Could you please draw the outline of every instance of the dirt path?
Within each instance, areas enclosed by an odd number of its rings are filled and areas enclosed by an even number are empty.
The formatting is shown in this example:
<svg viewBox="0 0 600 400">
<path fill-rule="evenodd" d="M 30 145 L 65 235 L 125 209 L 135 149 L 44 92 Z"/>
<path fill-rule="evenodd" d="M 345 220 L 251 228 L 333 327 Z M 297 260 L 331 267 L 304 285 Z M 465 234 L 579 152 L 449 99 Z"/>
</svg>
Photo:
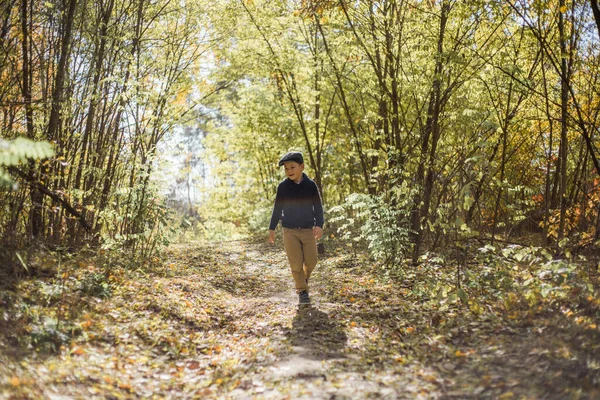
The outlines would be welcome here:
<svg viewBox="0 0 600 400">
<path fill-rule="evenodd" d="M 414 296 L 410 288 L 378 279 L 366 261 L 346 256 L 333 256 L 323 259 L 311 279 L 312 306 L 299 307 L 282 249 L 264 244 L 230 242 L 211 245 L 192 244 L 172 246 L 163 267 L 152 273 L 132 272 L 121 275 L 119 288 L 109 300 L 88 299 L 75 324 L 84 328 L 58 354 L 48 355 L 10 351 L 10 346 L 0 346 L 0 375 L 5 376 L 0 391 L 2 398 L 185 398 L 280 399 L 285 398 L 328 399 L 373 398 L 402 399 L 425 398 L 525 398 L 532 399 L 597 398 L 600 394 L 600 357 L 597 330 L 583 329 L 563 316 L 534 314 L 527 317 L 511 319 L 487 313 L 476 315 L 458 303 L 448 307 Z"/>
</svg>

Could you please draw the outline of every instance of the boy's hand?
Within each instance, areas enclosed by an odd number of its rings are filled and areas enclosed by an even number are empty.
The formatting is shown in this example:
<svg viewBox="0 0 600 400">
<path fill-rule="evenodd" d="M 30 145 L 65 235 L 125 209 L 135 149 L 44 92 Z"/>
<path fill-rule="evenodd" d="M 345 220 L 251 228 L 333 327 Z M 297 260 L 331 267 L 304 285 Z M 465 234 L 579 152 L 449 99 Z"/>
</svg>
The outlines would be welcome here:
<svg viewBox="0 0 600 400">
<path fill-rule="evenodd" d="M 313 234 L 315 238 L 315 239 L 319 240 L 322 236 L 323 235 L 323 231 L 321 227 L 316 226 L 314 227 L 313 228 Z"/>
<path fill-rule="evenodd" d="M 269 243 L 274 243 L 275 241 L 275 230 L 269 230 L 269 240 L 268 238 Z"/>
</svg>

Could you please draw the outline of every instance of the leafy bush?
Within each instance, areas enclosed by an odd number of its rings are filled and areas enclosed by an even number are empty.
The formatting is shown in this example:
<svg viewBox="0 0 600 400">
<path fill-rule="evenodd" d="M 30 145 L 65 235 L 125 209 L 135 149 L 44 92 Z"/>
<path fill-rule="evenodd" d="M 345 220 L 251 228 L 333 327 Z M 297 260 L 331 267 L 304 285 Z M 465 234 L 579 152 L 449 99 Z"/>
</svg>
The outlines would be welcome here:
<svg viewBox="0 0 600 400">
<path fill-rule="evenodd" d="M 465 270 L 465 280 L 466 286 L 470 289 L 490 294 L 496 297 L 501 297 L 509 291 L 517 289 L 519 282 L 515 279 L 519 274 L 537 266 L 553 257 L 543 248 L 512 245 L 500 249 L 488 244 L 480 248 L 475 256 L 478 266 Z"/>
<path fill-rule="evenodd" d="M 37 142 L 21 137 L 11 141 L 0 138 L 0 187 L 14 187 L 15 183 L 9 174 L 5 171 L 4 167 L 14 166 L 28 159 L 39 159 L 53 156 L 54 152 L 50 143 L 46 142 Z"/>
<path fill-rule="evenodd" d="M 168 245 L 182 223 L 176 220 L 172 210 L 168 207 L 166 199 L 159 196 L 157 188 L 153 187 L 148 188 L 143 199 L 141 195 L 141 184 L 131 189 L 123 189 L 115 194 L 115 203 L 123 202 L 131 204 L 132 206 L 109 209 L 99 211 L 98 219 L 104 228 L 101 233 L 102 239 L 102 249 L 109 252 L 118 251 L 129 251 L 132 261 L 136 260 L 143 262 L 156 256 L 162 248 Z"/>
<path fill-rule="evenodd" d="M 571 303 L 579 304 L 580 299 L 585 299 L 589 296 L 596 298 L 595 288 L 591 283 L 584 266 L 586 260 L 580 256 L 582 263 L 566 259 L 555 259 L 548 249 L 541 247 L 531 247 L 512 245 L 500 249 L 487 245 L 479 249 L 477 259 L 480 265 L 478 269 L 467 271 L 467 285 L 469 289 L 488 294 L 498 299 L 504 299 L 505 309 L 512 309 L 516 307 L 532 307 L 541 303 L 551 305 Z"/>
<path fill-rule="evenodd" d="M 100 298 L 109 298 L 112 292 L 112 288 L 109 282 L 107 281 L 105 273 L 100 273 L 96 272 L 94 273 L 86 274 L 78 283 L 78 289 L 82 291 L 84 294 Z"/>
<path fill-rule="evenodd" d="M 29 338 L 31 345 L 39 351 L 45 353 L 56 353 L 60 347 L 62 345 L 70 340 L 69 331 L 66 326 L 61 327 L 58 319 L 49 317 L 42 317 L 38 324 L 33 324 Z"/>
<path fill-rule="evenodd" d="M 353 194 L 348 197 L 342 205 L 332 208 L 330 212 L 332 223 L 340 223 L 338 231 L 344 239 L 364 243 L 367 247 L 372 258 L 382 263 L 386 267 L 395 272 L 401 272 L 402 259 L 410 247 L 409 235 L 410 191 L 406 186 L 399 186 L 386 193 L 379 195 Z"/>
</svg>

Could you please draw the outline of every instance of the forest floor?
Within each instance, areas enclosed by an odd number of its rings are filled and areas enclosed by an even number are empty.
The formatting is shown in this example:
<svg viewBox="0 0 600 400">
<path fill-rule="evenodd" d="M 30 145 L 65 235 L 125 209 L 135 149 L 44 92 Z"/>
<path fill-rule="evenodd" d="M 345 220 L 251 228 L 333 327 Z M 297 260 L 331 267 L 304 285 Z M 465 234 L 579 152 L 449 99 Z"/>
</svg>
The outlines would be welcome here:
<svg viewBox="0 0 600 400">
<path fill-rule="evenodd" d="M 399 285 L 381 277 L 381 272 L 359 256 L 341 254 L 324 256 L 310 280 L 312 305 L 299 307 L 282 247 L 264 243 L 227 242 L 212 244 L 191 243 L 171 246 L 164 259 L 149 272 L 114 269 L 111 276 L 112 295 L 103 299 L 67 289 L 98 268 L 82 261 L 62 266 L 60 293 L 41 280 L 25 280 L 0 297 L 4 317 L 0 324 L 0 398 L 220 398 L 245 399 L 456 398 L 533 399 L 600 398 L 600 332 L 594 320 L 584 316 L 584 310 L 536 309 L 482 304 L 473 309 L 462 301 L 442 302 L 417 294 L 418 281 L 403 280 Z"/>
</svg>

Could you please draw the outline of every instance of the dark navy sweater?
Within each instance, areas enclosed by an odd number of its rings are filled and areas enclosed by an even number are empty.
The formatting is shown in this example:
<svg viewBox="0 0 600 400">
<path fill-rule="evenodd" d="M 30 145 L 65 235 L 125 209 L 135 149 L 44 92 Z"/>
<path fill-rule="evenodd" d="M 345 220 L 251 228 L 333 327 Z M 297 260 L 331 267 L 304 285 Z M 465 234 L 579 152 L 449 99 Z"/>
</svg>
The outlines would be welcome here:
<svg viewBox="0 0 600 400">
<path fill-rule="evenodd" d="M 317 226 L 322 228 L 324 223 L 323 210 L 321 199 L 317 186 L 314 181 L 310 179 L 303 173 L 303 180 L 298 184 L 287 178 L 279 184 L 269 228 L 270 230 L 274 230 L 281 219 L 283 228 L 310 228 Z"/>
</svg>

